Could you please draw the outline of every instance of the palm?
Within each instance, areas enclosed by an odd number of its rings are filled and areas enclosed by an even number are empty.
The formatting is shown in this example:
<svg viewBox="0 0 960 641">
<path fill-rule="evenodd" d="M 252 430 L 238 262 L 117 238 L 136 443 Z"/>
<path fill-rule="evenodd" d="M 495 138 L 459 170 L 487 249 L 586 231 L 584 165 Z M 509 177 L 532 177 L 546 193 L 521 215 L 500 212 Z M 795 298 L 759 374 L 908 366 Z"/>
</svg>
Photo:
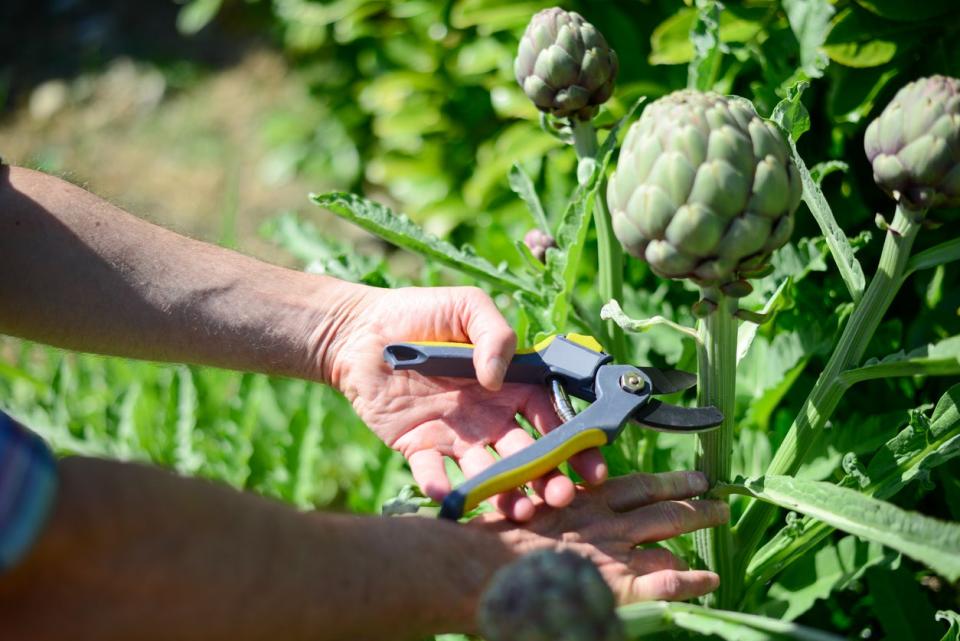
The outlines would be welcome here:
<svg viewBox="0 0 960 641">
<path fill-rule="evenodd" d="M 500 330 L 486 325 L 474 306 L 486 298 L 473 289 L 406 289 L 382 292 L 364 312 L 364 317 L 344 341 L 337 358 L 343 365 L 339 385 L 366 424 L 388 444 L 406 457 L 419 484 L 433 498 L 440 499 L 450 490 L 442 457 L 454 458 L 468 478 L 477 474 L 496 460 L 486 447 L 490 446 L 504 457 L 532 443 L 532 439 L 517 423 L 516 414 L 522 414 L 541 432 L 549 431 L 559 423 L 545 390 L 537 386 L 509 384 L 494 392 L 472 379 L 430 378 L 411 372 L 393 372 L 381 357 L 385 346 L 394 341 L 437 341 L 474 342 L 479 353 L 484 332 Z M 567 478 L 553 475 L 535 485 L 551 505 L 567 504 L 573 497 L 573 485 Z M 514 518 L 525 519 L 532 515 L 533 505 L 517 492 L 497 498 L 497 507 Z M 589 480 L 599 480 L 601 462 L 596 452 L 579 458 Z M 481 377 L 490 375 L 478 367 Z"/>
</svg>

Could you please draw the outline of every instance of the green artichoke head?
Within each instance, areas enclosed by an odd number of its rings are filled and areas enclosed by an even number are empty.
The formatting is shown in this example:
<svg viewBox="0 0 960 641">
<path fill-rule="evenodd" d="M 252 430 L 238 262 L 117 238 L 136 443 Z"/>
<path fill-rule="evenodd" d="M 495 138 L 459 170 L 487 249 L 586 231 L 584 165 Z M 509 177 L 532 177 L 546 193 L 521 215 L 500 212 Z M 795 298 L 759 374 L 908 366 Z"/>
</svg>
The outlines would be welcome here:
<svg viewBox="0 0 960 641">
<path fill-rule="evenodd" d="M 592 562 L 574 553 L 543 550 L 526 555 L 501 569 L 493 576 L 482 597 L 478 610 L 478 624 L 483 637 L 489 641 L 625 641 L 623 624 L 616 614 L 613 594 Z"/>
<path fill-rule="evenodd" d="M 531 101 L 542 111 L 561 117 L 572 117 L 587 121 L 595 114 L 598 106 L 608 100 L 612 94 L 618 69 L 617 57 L 600 32 L 579 14 L 555 7 L 543 10 L 534 15 L 521 38 L 514 68 L 517 81 Z"/>
<path fill-rule="evenodd" d="M 681 90 L 652 102 L 626 134 L 615 170 L 608 184 L 607 197 L 615 234 L 629 254 L 647 261 L 656 274 L 669 278 L 689 278 L 703 286 L 722 286 L 763 271 L 772 252 L 786 243 L 793 229 L 793 215 L 799 204 L 802 192 L 799 174 L 779 128 L 758 116 L 752 104 L 744 98 Z"/>
<path fill-rule="evenodd" d="M 902 205 L 912 210 L 960 206 L 960 79 L 936 75 L 917 80 L 902 87 L 880 115 L 867 126 L 864 143 L 866 155 L 871 163 L 877 184 Z"/>
</svg>

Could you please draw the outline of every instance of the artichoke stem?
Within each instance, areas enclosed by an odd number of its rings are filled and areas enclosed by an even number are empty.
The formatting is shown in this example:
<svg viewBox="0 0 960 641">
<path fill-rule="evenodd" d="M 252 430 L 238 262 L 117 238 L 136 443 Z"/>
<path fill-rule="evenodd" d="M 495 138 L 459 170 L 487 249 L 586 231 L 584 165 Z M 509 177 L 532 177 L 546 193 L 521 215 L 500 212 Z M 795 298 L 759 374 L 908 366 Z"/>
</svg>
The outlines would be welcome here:
<svg viewBox="0 0 960 641">
<path fill-rule="evenodd" d="M 908 209 L 898 204 L 893 222 L 889 225 L 877 271 L 862 298 L 856 305 L 829 360 L 777 451 L 767 470 L 769 475 L 794 475 L 808 454 L 823 436 L 823 429 L 847 389 L 840 376 L 843 372 L 859 364 L 876 330 L 903 282 L 913 243 L 922 223 L 925 211 Z M 755 500 L 747 508 L 737 524 L 736 529 L 741 551 L 737 566 L 741 574 L 758 546 L 776 511 L 775 506 Z"/>
<path fill-rule="evenodd" d="M 698 350 L 698 406 L 714 405 L 723 413 L 724 420 L 718 429 L 698 435 L 696 468 L 706 475 L 711 487 L 717 483 L 730 481 L 735 402 L 737 325 L 737 299 L 725 296 L 720 290 L 703 288 L 702 299 L 714 301 L 717 305 L 715 311 L 699 321 L 698 327 L 702 343 Z M 733 572 L 735 558 L 734 541 L 729 524 L 721 527 L 695 532 L 697 551 L 703 564 L 720 575 L 721 583 L 717 593 L 708 598 L 707 604 L 722 608 L 731 608 L 741 583 Z"/>
<path fill-rule="evenodd" d="M 598 244 L 598 289 L 603 305 L 612 300 L 621 301 L 623 289 L 623 256 L 622 249 L 613 231 L 611 218 L 603 196 L 606 192 L 605 177 L 600 177 L 601 183 L 596 192 L 594 207 L 594 215 Z M 585 161 L 598 162 L 597 156 L 598 148 L 596 131 L 591 122 L 571 117 L 571 125 L 576 153 L 581 164 Z M 627 344 L 622 330 L 614 321 L 604 321 L 602 341 L 616 362 L 628 363 Z"/>
</svg>

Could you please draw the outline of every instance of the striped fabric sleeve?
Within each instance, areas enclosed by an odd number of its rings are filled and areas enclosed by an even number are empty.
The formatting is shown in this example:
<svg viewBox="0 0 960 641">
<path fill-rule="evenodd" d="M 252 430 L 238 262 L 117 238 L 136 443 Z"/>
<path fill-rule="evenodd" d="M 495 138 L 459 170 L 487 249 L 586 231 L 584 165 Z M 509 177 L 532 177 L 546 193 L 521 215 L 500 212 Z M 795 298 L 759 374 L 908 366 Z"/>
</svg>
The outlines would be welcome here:
<svg viewBox="0 0 960 641">
<path fill-rule="evenodd" d="M 57 483 L 57 470 L 54 456 L 43 440 L 5 414 L 0 411 L 0 574 L 10 568 L 24 557 L 41 532 L 53 504 Z"/>
</svg>

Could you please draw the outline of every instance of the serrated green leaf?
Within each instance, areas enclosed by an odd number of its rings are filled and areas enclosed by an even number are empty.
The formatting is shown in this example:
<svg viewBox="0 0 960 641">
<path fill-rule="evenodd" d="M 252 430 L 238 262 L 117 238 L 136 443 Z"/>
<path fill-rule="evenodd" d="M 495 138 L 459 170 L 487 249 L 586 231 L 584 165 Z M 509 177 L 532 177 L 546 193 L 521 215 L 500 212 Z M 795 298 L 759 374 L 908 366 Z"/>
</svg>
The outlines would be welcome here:
<svg viewBox="0 0 960 641">
<path fill-rule="evenodd" d="M 712 90 L 718 74 L 722 58 L 723 50 L 721 45 L 719 24 L 722 5 L 714 0 L 696 0 L 696 18 L 690 31 L 689 37 L 694 49 L 694 55 L 688 66 L 688 75 L 687 88 L 702 91 Z"/>
<path fill-rule="evenodd" d="M 818 78 L 822 76 L 824 68 L 829 64 L 829 59 L 822 48 L 830 28 L 830 21 L 835 11 L 829 0 L 784 0 L 783 7 L 788 19 L 791 29 L 799 44 L 801 67 L 809 78 Z"/>
<path fill-rule="evenodd" d="M 881 499 L 891 498 L 913 479 L 922 478 L 932 470 L 960 454 L 960 384 L 949 389 L 937 404 L 927 429 L 921 430 L 910 424 L 878 449 L 868 465 L 866 473 L 870 480 L 870 485 L 863 489 L 863 494 Z M 793 528 L 784 528 L 753 556 L 747 570 L 748 578 L 757 585 L 763 585 L 781 569 L 789 565 L 831 532 L 833 528 L 823 522 L 805 518 Z"/>
<path fill-rule="evenodd" d="M 805 480 L 784 476 L 773 475 L 747 479 L 741 483 L 717 486 L 721 492 L 745 493 L 783 508 L 801 513 L 822 521 L 836 528 L 864 539 L 881 543 L 931 567 L 951 581 L 960 578 L 960 524 L 947 522 L 904 510 L 892 504 L 865 495 L 857 491 L 826 482 Z"/>
<path fill-rule="evenodd" d="M 834 260 L 853 300 L 857 301 L 862 297 L 866 281 L 861 265 L 857 259 L 846 235 L 838 223 L 822 191 L 811 175 L 797 149 L 794 140 L 788 136 L 788 141 L 794 161 L 800 174 L 803 187 L 803 200 L 807 205 L 823 233 Z"/>
<path fill-rule="evenodd" d="M 655 601 L 631 604 L 618 609 L 618 613 L 624 623 L 628 638 L 641 639 L 660 631 L 680 629 L 704 635 L 715 635 L 725 641 L 842 641 L 839 636 L 792 623 L 758 615 L 708 608 L 687 603 Z"/>
<path fill-rule="evenodd" d="M 545 233 L 550 234 L 552 230 L 551 229 L 539 197 L 537 193 L 533 182 L 519 164 L 514 163 L 511 168 L 508 177 L 509 183 L 511 188 L 526 204 L 535 222 Z"/>
<path fill-rule="evenodd" d="M 536 298 L 541 298 L 540 290 L 528 281 L 496 267 L 486 260 L 455 246 L 428 233 L 405 216 L 397 214 L 383 205 L 352 194 L 340 192 L 331 192 L 324 194 L 311 194 L 310 198 L 317 205 L 328 209 L 339 216 L 399 247 L 415 252 L 446 266 L 477 278 L 506 291 L 522 290 Z"/>
<path fill-rule="evenodd" d="M 848 386 L 864 381 L 890 377 L 923 375 L 928 376 L 942 376 L 960 374 L 960 336 L 954 336 L 934 344 L 924 346 L 906 353 L 902 351 L 880 359 L 871 359 L 861 367 L 845 371 L 840 376 L 843 383 Z"/>
<path fill-rule="evenodd" d="M 759 325 L 756 323 L 741 323 L 738 329 L 737 348 L 737 363 L 739 364 L 747 354 L 751 345 L 755 339 Z M 771 295 L 759 312 L 761 315 L 766 316 L 774 313 L 784 305 L 787 288 L 792 285 L 792 280 L 788 277 L 782 281 L 775 291 Z"/>
<path fill-rule="evenodd" d="M 654 30 L 650 38 L 651 50 L 649 61 L 652 65 L 688 64 L 694 57 L 694 46 L 689 35 L 695 23 L 697 15 L 696 9 L 684 7 L 659 24 Z M 719 40 L 724 43 L 746 42 L 755 37 L 763 28 L 763 22 L 768 10 L 763 7 L 747 8 L 736 6 L 728 6 L 719 16 Z"/>
</svg>

